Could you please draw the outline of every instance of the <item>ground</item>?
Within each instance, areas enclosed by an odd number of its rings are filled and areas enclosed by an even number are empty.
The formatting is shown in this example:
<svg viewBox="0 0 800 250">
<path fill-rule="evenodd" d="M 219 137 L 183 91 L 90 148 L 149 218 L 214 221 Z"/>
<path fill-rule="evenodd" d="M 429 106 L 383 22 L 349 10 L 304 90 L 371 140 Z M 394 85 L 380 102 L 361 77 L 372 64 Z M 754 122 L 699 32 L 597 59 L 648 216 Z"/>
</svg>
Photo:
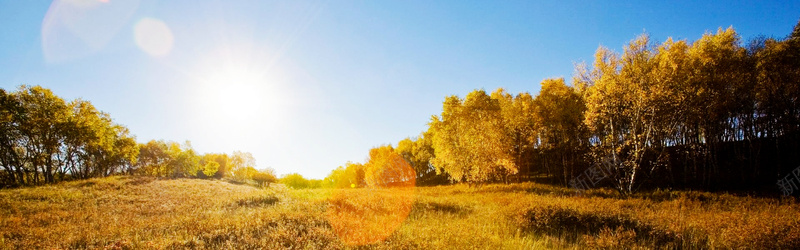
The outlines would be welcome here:
<svg viewBox="0 0 800 250">
<path fill-rule="evenodd" d="M 266 189 L 218 180 L 182 179 L 160 179 L 145 177 L 110 177 L 47 186 L 0 190 L 0 249 L 17 248 L 43 249 L 48 248 L 180 248 L 272 249 L 278 248 L 329 249 L 354 248 L 490 249 L 595 248 L 772 248 L 800 248 L 800 204 L 795 198 L 763 198 L 689 191 L 652 191 L 621 199 L 611 190 L 580 191 L 533 183 L 471 187 L 462 185 L 430 187 L 377 189 L 325 189 L 293 190 L 275 184 Z"/>
</svg>

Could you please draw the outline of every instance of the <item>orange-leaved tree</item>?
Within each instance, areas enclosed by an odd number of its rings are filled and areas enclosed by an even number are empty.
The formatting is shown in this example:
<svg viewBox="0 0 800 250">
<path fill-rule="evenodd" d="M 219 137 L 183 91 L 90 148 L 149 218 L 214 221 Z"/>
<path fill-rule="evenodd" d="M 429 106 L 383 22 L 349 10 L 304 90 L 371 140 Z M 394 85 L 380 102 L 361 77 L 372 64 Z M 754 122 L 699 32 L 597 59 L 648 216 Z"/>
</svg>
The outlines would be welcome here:
<svg viewBox="0 0 800 250">
<path fill-rule="evenodd" d="M 402 187 L 414 186 L 416 181 L 416 173 L 409 163 L 389 145 L 385 145 L 371 149 L 369 153 L 369 160 L 364 164 L 365 180 L 366 184 L 371 187 L 381 187 L 404 186 Z"/>
</svg>

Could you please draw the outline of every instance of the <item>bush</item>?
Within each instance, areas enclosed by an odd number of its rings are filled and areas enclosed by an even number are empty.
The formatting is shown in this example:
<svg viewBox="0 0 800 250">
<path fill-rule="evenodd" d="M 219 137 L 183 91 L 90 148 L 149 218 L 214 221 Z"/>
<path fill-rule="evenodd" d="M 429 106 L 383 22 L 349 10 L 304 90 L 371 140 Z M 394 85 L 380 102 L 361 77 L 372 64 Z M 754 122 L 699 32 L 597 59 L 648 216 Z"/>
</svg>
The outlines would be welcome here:
<svg viewBox="0 0 800 250">
<path fill-rule="evenodd" d="M 269 171 L 260 171 L 253 174 L 252 179 L 257 182 L 259 186 L 264 186 L 269 187 L 269 184 L 272 183 L 276 182 L 277 180 L 273 172 L 268 170 Z"/>
<path fill-rule="evenodd" d="M 298 189 L 310 188 L 310 182 L 301 175 L 296 173 L 292 173 L 287 175 L 286 175 L 281 178 L 280 181 L 282 183 L 288 187 Z"/>
<path fill-rule="evenodd" d="M 541 233 L 565 236 L 563 232 L 574 232 L 576 235 L 567 235 L 577 241 L 577 236 L 583 235 L 587 242 L 598 247 L 618 247 L 622 245 L 630 246 L 629 243 L 633 243 L 635 238 L 641 241 L 648 241 L 660 246 L 668 245 L 675 246 L 680 246 L 684 241 L 675 233 L 632 218 L 627 215 L 619 213 L 594 211 L 580 211 L 571 208 L 550 205 L 546 206 L 535 206 L 519 212 L 517 221 L 522 228 Z"/>
</svg>

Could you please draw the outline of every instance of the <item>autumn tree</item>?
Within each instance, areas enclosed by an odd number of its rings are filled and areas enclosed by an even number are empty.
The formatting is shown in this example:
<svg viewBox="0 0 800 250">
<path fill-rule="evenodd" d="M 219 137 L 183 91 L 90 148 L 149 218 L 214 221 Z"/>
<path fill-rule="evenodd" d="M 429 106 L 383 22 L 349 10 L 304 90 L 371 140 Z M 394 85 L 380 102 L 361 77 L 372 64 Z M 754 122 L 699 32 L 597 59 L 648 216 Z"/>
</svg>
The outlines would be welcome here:
<svg viewBox="0 0 800 250">
<path fill-rule="evenodd" d="M 139 156 L 137 164 L 137 171 L 146 175 L 158 176 L 162 177 L 167 175 L 167 171 L 168 165 L 171 160 L 170 154 L 168 152 L 168 148 L 167 143 L 163 141 L 152 140 L 144 144 L 139 144 Z"/>
<path fill-rule="evenodd" d="M 198 169 L 197 176 L 203 178 L 214 178 L 219 179 L 230 175 L 229 171 L 230 159 L 228 155 L 224 153 L 206 153 L 201 156 L 199 162 L 200 169 Z"/>
<path fill-rule="evenodd" d="M 533 98 L 529 93 L 525 92 L 513 96 L 501 88 L 494 91 L 491 95 L 492 99 L 497 100 L 500 107 L 503 127 L 503 132 L 506 139 L 511 140 L 506 149 L 513 158 L 514 164 L 519 168 L 519 174 L 516 176 L 522 177 L 522 180 L 528 179 L 535 170 L 535 156 L 537 152 L 538 136 L 538 130 L 541 125 L 541 118 L 536 114 L 537 108 Z"/>
<path fill-rule="evenodd" d="M 368 161 L 364 164 L 365 180 L 367 186 L 374 187 L 385 187 L 400 186 L 405 187 L 414 186 L 416 182 L 416 173 L 409 163 L 399 154 L 394 149 L 391 145 L 386 145 L 373 148 L 369 151 L 369 156 Z"/>
<path fill-rule="evenodd" d="M 586 107 L 583 98 L 575 89 L 566 85 L 563 78 L 557 79 L 547 79 L 542 82 L 540 92 L 533 101 L 537 109 L 530 111 L 539 123 L 538 129 L 539 149 L 542 154 L 547 155 L 542 162 L 551 174 L 560 178 L 563 184 L 567 183 L 569 179 L 575 177 L 582 168 L 579 167 L 588 148 L 588 135 L 586 127 L 583 122 Z"/>
<path fill-rule="evenodd" d="M 455 96 L 447 97 L 444 103 L 441 117 L 434 116 L 429 126 L 433 132 L 432 144 L 436 155 L 431 161 L 438 169 L 445 171 L 451 176 L 452 180 L 474 184 L 495 180 L 506 180 L 509 175 L 516 174 L 518 170 L 510 151 L 511 143 L 503 129 L 503 123 L 500 106 L 497 100 L 493 99 L 482 90 L 474 90 L 463 100 Z"/>
<path fill-rule="evenodd" d="M 641 175 L 645 174 L 645 160 L 653 141 L 657 115 L 661 112 L 659 102 L 664 92 L 660 89 L 653 74 L 655 66 L 654 59 L 655 53 L 648 36 L 643 35 L 630 42 L 621 57 L 602 47 L 597 51 L 593 75 L 593 85 L 587 100 L 586 122 L 594 132 L 599 140 L 596 146 L 595 162 L 610 156 L 612 166 L 607 168 L 617 190 L 625 194 L 633 192 Z"/>
<path fill-rule="evenodd" d="M 431 160 L 434 155 L 434 151 L 432 143 L 432 137 L 431 132 L 426 131 L 415 138 L 407 138 L 398 142 L 398 146 L 394 150 L 399 154 L 409 163 L 416 173 L 416 185 L 429 185 L 444 184 L 448 182 L 448 176 L 446 172 L 437 173 L 436 168 L 432 165 Z"/>
<path fill-rule="evenodd" d="M 252 178 L 260 187 L 269 187 L 269 183 L 274 183 L 278 181 L 277 177 L 275 176 L 274 169 L 268 168 L 263 170 L 262 170 L 255 173 Z"/>
<path fill-rule="evenodd" d="M 745 63 L 747 52 L 740 44 L 740 38 L 732 28 L 720 29 L 715 33 L 706 33 L 689 47 L 690 69 L 687 96 L 687 116 L 684 124 L 691 129 L 692 138 L 696 138 L 689 143 L 699 154 L 693 158 L 701 168 L 695 168 L 692 172 L 698 176 L 699 185 L 707 188 L 718 185 L 717 180 L 728 172 L 720 164 L 719 159 L 725 143 L 743 139 L 742 134 L 752 140 L 750 129 L 753 120 L 754 110 L 753 81 L 745 77 L 748 70 Z"/>
<path fill-rule="evenodd" d="M 298 189 L 311 188 L 312 186 L 311 182 L 298 173 L 290 173 L 280 178 L 279 182 L 291 188 Z"/>
<path fill-rule="evenodd" d="M 209 177 L 214 175 L 218 170 L 220 165 L 218 162 L 214 161 L 209 161 L 204 164 L 201 165 L 201 170 L 199 170 L 197 175 L 203 177 Z"/>
<path fill-rule="evenodd" d="M 759 112 L 764 115 L 759 119 L 765 125 L 770 136 L 777 136 L 797 132 L 800 121 L 800 103 L 796 101 L 800 99 L 800 37 L 796 34 L 800 23 L 798 23 L 792 36 L 782 41 L 768 38 L 764 43 L 764 48 L 756 53 L 757 61 L 757 97 L 759 104 Z"/>
<path fill-rule="evenodd" d="M 137 161 L 139 151 L 135 140 L 124 126 L 114 124 L 109 115 L 96 109 L 89 101 L 75 100 L 68 104 L 71 113 L 65 125 L 65 138 L 63 142 L 67 145 L 58 158 L 62 160 L 62 175 L 70 174 L 74 177 L 83 178 L 106 176 L 116 173 L 130 172 L 130 170 Z"/>
<path fill-rule="evenodd" d="M 359 163 L 347 162 L 344 166 L 340 166 L 332 171 L 323 181 L 323 186 L 331 188 L 349 188 L 362 187 L 366 185 L 365 178 L 365 170 L 364 165 Z"/>
<path fill-rule="evenodd" d="M 252 179 L 252 175 L 256 172 L 255 170 L 256 164 L 255 159 L 250 152 L 246 152 L 238 151 L 234 151 L 230 159 L 230 164 L 229 164 L 232 177 L 238 181 L 244 181 Z"/>
</svg>

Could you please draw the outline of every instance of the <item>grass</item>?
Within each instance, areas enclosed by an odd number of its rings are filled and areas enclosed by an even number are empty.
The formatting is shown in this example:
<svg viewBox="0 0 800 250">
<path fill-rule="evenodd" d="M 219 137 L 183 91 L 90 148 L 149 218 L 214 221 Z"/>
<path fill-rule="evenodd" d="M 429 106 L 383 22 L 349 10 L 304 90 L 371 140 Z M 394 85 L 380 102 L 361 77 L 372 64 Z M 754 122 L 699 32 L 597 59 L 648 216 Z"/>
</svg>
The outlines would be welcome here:
<svg viewBox="0 0 800 250">
<path fill-rule="evenodd" d="M 166 180 L 143 177 L 111 177 L 38 187 L 0 190 L 0 249 L 19 248 L 35 249 L 92 248 L 128 249 L 152 248 L 161 249 L 210 248 L 243 249 L 274 248 L 327 249 L 360 248 L 395 249 L 482 249 L 603 248 L 607 249 L 696 248 L 800 249 L 800 204 L 794 199 L 772 199 L 687 191 L 674 192 L 661 191 L 646 193 L 623 199 L 610 190 L 594 190 L 581 194 L 569 189 L 538 184 L 487 185 L 477 188 L 459 185 L 421 188 L 292 190 L 277 186 L 265 189 L 213 180 L 180 179 Z"/>
</svg>

